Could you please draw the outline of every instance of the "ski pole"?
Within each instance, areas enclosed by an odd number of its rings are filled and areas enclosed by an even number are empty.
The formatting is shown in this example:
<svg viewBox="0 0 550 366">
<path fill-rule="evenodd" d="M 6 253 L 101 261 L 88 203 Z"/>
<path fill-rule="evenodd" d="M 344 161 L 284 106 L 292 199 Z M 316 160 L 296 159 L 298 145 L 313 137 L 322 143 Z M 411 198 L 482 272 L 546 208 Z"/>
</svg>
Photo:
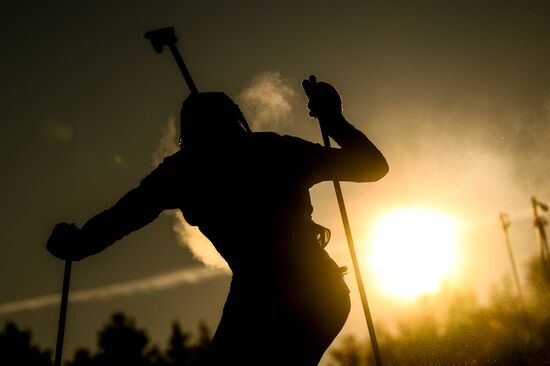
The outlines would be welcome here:
<svg viewBox="0 0 550 366">
<path fill-rule="evenodd" d="M 341 188 L 340 182 L 334 179 L 333 183 L 339 208 L 349 248 L 362 304 L 372 345 L 373 353 L 375 360 L 377 366 L 382 366 L 382 360 L 374 326 L 361 273 L 359 263 L 357 257 L 351 229 L 347 213 Z M 324 146 L 331 147 L 328 134 L 321 123 L 320 125 Z M 309 80 L 312 84 L 316 84 L 316 79 L 314 75 L 310 75 Z"/>
<path fill-rule="evenodd" d="M 66 260 L 65 263 L 61 298 L 59 319 L 57 337 L 55 355 L 54 366 L 61 366 L 63 347 L 65 327 L 67 312 L 68 297 L 69 293 L 71 270 L 72 264 L 71 260 Z"/>
<path fill-rule="evenodd" d="M 338 181 L 334 181 L 334 185 L 345 229 L 346 235 L 350 249 L 354 268 L 356 275 L 364 311 L 367 319 L 367 323 L 371 340 L 373 347 L 373 351 L 377 366 L 382 366 L 381 358 L 374 327 L 367 300 L 361 276 L 350 227 L 344 203 L 340 185 Z M 149 39 L 157 53 L 162 53 L 164 46 L 168 46 L 192 94 L 198 93 L 198 89 L 195 84 L 177 48 L 176 44 L 177 40 L 174 29 L 171 27 L 145 32 L 145 38 Z M 321 127 L 325 146 L 330 147 L 330 142 L 325 131 Z M 245 118 L 242 115 L 243 126 L 247 131 L 251 131 Z M 315 77 L 311 75 L 310 80 L 315 81 Z"/>
<path fill-rule="evenodd" d="M 508 230 L 511 224 L 510 220 L 508 215 L 503 212 L 499 214 L 499 218 L 501 222 L 502 229 L 504 234 L 505 242 L 507 249 L 510 262 L 514 278 L 517 288 L 519 297 L 524 307 L 524 302 L 522 289 L 520 283 L 516 265 L 513 253 L 511 244 Z"/>
<path fill-rule="evenodd" d="M 513 274 L 516 284 L 518 292 L 518 296 L 520 301 L 521 307 L 521 311 L 527 328 L 531 337 L 532 335 L 532 329 L 530 320 L 527 312 L 522 290 L 520 283 L 515 261 L 510 240 L 509 233 L 509 229 L 511 222 L 509 216 L 505 213 L 501 212 L 499 215 L 503 232 L 504 234 L 505 242 L 508 252 L 509 258 L 512 268 Z"/>
<path fill-rule="evenodd" d="M 199 92 L 188 70 L 176 45 L 177 41 L 177 38 L 173 27 L 166 27 L 145 33 L 145 38 L 150 40 L 154 48 L 157 53 L 162 53 L 164 46 L 168 46 L 192 94 L 198 94 Z M 247 132 L 252 132 L 244 116 L 240 112 L 239 121 L 242 126 Z"/>
<path fill-rule="evenodd" d="M 197 94 L 198 90 L 175 44 L 177 41 L 173 27 L 169 27 L 147 32 L 144 37 L 149 39 L 157 53 L 161 53 L 165 45 L 168 46 L 192 94 Z M 55 353 L 54 366 L 61 366 L 66 318 L 67 314 L 67 307 L 72 263 L 69 259 L 65 261 L 63 284 L 61 298 L 59 319 Z"/>
<path fill-rule="evenodd" d="M 547 205 L 538 200 L 534 197 L 531 198 L 533 217 L 533 223 L 535 227 L 537 242 L 540 246 L 542 269 L 546 280 L 550 282 L 550 256 L 548 246 L 547 238 L 544 226 L 546 226 L 548 223 L 546 219 L 538 213 L 538 208 L 542 209 L 542 211 L 547 212 L 549 209 Z"/>
<path fill-rule="evenodd" d="M 189 88 L 192 94 L 198 94 L 199 92 L 176 46 L 177 40 L 174 29 L 175 28 L 169 27 L 155 30 L 145 33 L 145 38 L 150 40 L 156 52 L 159 53 L 163 53 L 164 46 L 168 46 Z"/>
</svg>

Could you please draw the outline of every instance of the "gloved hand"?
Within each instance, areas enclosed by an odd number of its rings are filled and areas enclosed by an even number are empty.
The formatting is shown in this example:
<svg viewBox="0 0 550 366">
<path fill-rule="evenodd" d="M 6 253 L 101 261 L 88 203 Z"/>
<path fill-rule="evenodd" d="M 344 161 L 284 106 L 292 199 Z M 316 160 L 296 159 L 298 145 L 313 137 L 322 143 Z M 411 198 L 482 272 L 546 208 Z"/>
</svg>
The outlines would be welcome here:
<svg viewBox="0 0 550 366">
<path fill-rule="evenodd" d="M 328 83 L 324 82 L 317 82 L 314 76 L 312 75 L 301 83 L 309 100 L 308 107 L 310 116 L 318 118 L 328 118 L 340 116 L 342 113 L 342 104 L 340 96 L 336 89 Z"/>
<path fill-rule="evenodd" d="M 80 229 L 75 224 L 61 223 L 55 226 L 47 242 L 46 248 L 51 254 L 60 259 L 76 261 L 80 260 L 87 256 L 82 249 L 84 249 L 81 242 L 80 244 Z"/>
</svg>

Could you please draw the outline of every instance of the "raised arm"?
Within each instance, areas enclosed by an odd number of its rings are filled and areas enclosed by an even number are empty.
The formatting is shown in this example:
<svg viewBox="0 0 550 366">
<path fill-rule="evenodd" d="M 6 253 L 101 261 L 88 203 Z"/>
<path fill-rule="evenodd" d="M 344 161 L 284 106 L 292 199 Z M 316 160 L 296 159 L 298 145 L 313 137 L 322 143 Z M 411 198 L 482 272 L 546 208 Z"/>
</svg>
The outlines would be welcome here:
<svg viewBox="0 0 550 366">
<path fill-rule="evenodd" d="M 338 144 L 340 148 L 319 148 L 312 155 L 317 156 L 317 160 L 311 162 L 314 174 L 314 184 L 320 181 L 333 180 L 364 182 L 377 181 L 387 174 L 389 169 L 386 159 L 374 144 L 369 140 L 365 134 L 357 129 L 347 121 L 343 115 L 340 96 L 334 87 L 327 83 L 321 82 L 317 83 L 314 79 L 304 80 L 303 85 L 309 100 L 308 106 L 310 116 L 317 118 L 325 132 Z"/>
<path fill-rule="evenodd" d="M 386 159 L 378 149 L 367 137 L 367 136 L 353 126 L 341 115 L 338 116 L 319 118 L 323 127 L 328 134 L 341 148 L 332 148 L 329 152 L 325 154 L 325 161 L 334 173 L 334 177 L 326 177 L 336 180 L 363 182 L 371 182 L 379 180 L 386 175 L 389 169 Z"/>
</svg>

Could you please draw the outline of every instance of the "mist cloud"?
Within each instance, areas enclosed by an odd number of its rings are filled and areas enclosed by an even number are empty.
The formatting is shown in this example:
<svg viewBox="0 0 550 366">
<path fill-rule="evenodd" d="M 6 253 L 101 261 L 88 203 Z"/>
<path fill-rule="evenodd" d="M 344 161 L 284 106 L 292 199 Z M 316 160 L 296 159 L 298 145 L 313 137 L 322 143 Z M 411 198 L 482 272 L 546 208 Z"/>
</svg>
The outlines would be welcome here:
<svg viewBox="0 0 550 366">
<path fill-rule="evenodd" d="M 279 71 L 263 71 L 255 75 L 247 88 L 240 93 L 238 97 L 240 106 L 249 119 L 253 131 L 273 130 L 284 126 L 293 109 L 292 101 L 296 93 L 287 80 L 283 79 Z M 216 250 L 212 243 L 203 235 L 197 227 L 188 224 L 179 210 L 173 210 L 165 212 L 173 218 L 173 229 L 176 234 L 179 243 L 190 249 L 195 258 L 211 267 L 229 270 L 227 263 Z M 153 162 L 156 167 L 165 157 L 179 151 L 177 123 L 175 119 L 170 119 L 164 128 L 158 148 L 153 155 Z"/>
<path fill-rule="evenodd" d="M 213 245 L 200 231 L 196 226 L 189 225 L 185 220 L 180 210 L 171 210 L 166 212 L 173 220 L 173 224 L 172 228 L 176 234 L 179 243 L 189 249 L 195 258 L 208 266 L 220 269 L 230 270 L 228 265 L 217 251 Z M 178 138 L 178 132 L 175 119 L 170 119 L 167 123 L 163 131 L 159 146 L 153 155 L 153 162 L 156 167 L 163 159 L 179 150 L 177 142 Z"/>
<path fill-rule="evenodd" d="M 466 224 L 460 234 L 461 274 L 452 280 L 463 286 L 474 287 L 482 296 L 486 296 L 488 286 L 500 280 L 501 276 L 509 271 L 508 257 L 504 249 L 502 231 L 498 216 L 501 211 L 509 214 L 512 223 L 511 238 L 521 278 L 524 277 L 526 267 L 522 265 L 538 254 L 531 221 L 530 198 L 533 194 L 542 201 L 548 203 L 550 195 L 548 184 L 550 161 L 550 128 L 548 122 L 548 105 L 540 104 L 537 109 L 507 104 L 501 108 L 459 102 L 451 109 L 416 100 L 408 100 L 399 104 L 385 105 L 372 115 L 371 124 L 376 131 L 377 140 L 390 165 L 390 172 L 380 183 L 379 193 L 380 207 L 419 206 L 436 207 L 457 217 Z"/>
<path fill-rule="evenodd" d="M 162 162 L 164 158 L 175 153 L 179 150 L 178 142 L 178 134 L 177 127 L 175 119 L 170 118 L 163 129 L 160 141 L 156 151 L 154 152 L 152 157 L 153 161 L 153 165 L 156 167 L 158 165 Z"/>
<path fill-rule="evenodd" d="M 180 210 L 174 210 L 169 212 L 173 219 L 173 229 L 177 236 L 180 243 L 188 247 L 196 258 L 208 266 L 220 269 L 229 270 L 227 263 L 217 251 L 213 245 L 200 231 L 197 227 L 189 225 L 185 220 Z"/>
<path fill-rule="evenodd" d="M 550 130 L 534 116 L 511 110 L 505 112 L 460 110 L 446 111 L 431 109 L 427 106 L 404 105 L 386 111 L 385 115 L 377 117 L 378 123 L 385 128 L 381 134 L 400 143 L 385 143 L 383 149 L 390 163 L 390 173 L 386 181 L 395 179 L 407 183 L 405 187 L 413 195 L 423 192 L 425 196 L 454 202 L 454 207 L 467 205 L 484 213 L 492 212 L 496 215 L 501 210 L 520 210 L 531 194 L 549 192 L 543 185 L 535 184 L 535 180 L 541 176 L 542 171 L 536 167 L 549 163 L 547 143 Z"/>
<path fill-rule="evenodd" d="M 249 116 L 249 121 L 253 130 L 258 131 L 275 130 L 287 122 L 294 106 L 292 102 L 296 95 L 295 91 L 289 82 L 282 77 L 279 71 L 262 71 L 255 75 L 246 89 L 241 92 L 238 97 L 239 103 L 246 115 Z"/>
<path fill-rule="evenodd" d="M 225 274 L 225 271 L 201 267 L 197 268 L 179 270 L 137 280 L 124 282 L 100 287 L 71 292 L 69 296 L 69 302 L 74 303 L 83 303 L 98 300 L 105 300 L 117 297 L 146 293 L 168 289 L 187 284 L 195 284 Z M 56 305 L 60 303 L 60 294 L 52 294 L 48 295 L 0 304 L 0 315 L 2 315 L 24 311 L 35 310 L 46 307 Z"/>
</svg>

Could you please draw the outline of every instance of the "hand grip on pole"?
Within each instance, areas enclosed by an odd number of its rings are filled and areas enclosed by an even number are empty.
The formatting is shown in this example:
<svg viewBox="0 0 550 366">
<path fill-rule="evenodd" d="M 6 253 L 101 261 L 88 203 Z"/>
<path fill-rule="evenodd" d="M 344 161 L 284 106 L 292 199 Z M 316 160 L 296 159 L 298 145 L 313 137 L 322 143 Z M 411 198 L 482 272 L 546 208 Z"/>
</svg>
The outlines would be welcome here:
<svg viewBox="0 0 550 366">
<path fill-rule="evenodd" d="M 357 256 L 350 225 L 341 188 L 340 182 L 334 179 L 333 183 L 339 208 L 352 260 L 354 270 L 362 304 L 372 345 L 374 358 L 377 366 L 382 366 L 382 361 L 373 321 L 369 306 Z M 329 147 L 331 146 L 329 136 L 322 124 L 320 121 L 320 125 L 324 146 Z M 316 79 L 314 75 L 309 76 L 309 87 L 313 87 L 316 83 Z M 306 89 L 306 94 L 309 94 L 309 90 Z"/>
</svg>

